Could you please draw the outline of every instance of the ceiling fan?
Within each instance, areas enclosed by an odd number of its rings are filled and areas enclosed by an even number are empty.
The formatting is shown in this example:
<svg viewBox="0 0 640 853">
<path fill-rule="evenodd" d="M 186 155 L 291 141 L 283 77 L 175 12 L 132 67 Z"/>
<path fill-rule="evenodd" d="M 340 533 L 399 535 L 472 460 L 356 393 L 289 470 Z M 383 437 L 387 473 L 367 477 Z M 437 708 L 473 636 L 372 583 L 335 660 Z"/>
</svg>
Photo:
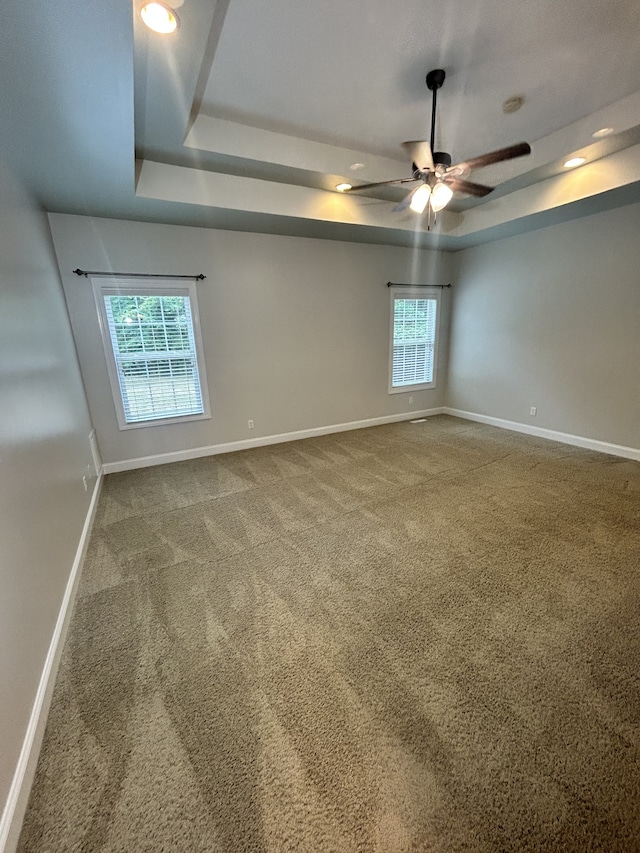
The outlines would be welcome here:
<svg viewBox="0 0 640 853">
<path fill-rule="evenodd" d="M 454 191 L 480 197 L 488 195 L 495 188 L 466 180 L 472 170 L 530 154 L 530 144 L 523 142 L 490 152 L 453 165 L 451 156 L 445 152 L 434 152 L 437 93 L 444 83 L 446 72 L 442 69 L 434 69 L 426 75 L 426 85 L 432 93 L 432 108 L 430 141 L 423 140 L 407 141 L 402 144 L 412 160 L 412 177 L 353 186 L 345 185 L 340 191 L 355 192 L 390 185 L 420 182 L 394 210 L 401 211 L 409 207 L 414 211 L 421 214 L 429 203 L 429 214 L 442 210 L 451 199 Z"/>
</svg>

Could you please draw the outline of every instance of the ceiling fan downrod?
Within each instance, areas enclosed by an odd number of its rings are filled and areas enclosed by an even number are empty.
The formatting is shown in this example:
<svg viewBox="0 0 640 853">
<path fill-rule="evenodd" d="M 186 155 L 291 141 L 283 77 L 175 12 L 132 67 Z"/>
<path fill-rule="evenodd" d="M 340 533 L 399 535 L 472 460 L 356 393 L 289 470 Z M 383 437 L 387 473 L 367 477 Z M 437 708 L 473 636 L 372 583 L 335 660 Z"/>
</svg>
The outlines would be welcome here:
<svg viewBox="0 0 640 853">
<path fill-rule="evenodd" d="M 426 74 L 426 84 L 429 90 L 432 91 L 432 110 L 431 123 L 430 146 L 432 153 L 434 150 L 436 115 L 437 90 L 442 87 L 446 76 L 444 69 L 434 69 Z"/>
</svg>

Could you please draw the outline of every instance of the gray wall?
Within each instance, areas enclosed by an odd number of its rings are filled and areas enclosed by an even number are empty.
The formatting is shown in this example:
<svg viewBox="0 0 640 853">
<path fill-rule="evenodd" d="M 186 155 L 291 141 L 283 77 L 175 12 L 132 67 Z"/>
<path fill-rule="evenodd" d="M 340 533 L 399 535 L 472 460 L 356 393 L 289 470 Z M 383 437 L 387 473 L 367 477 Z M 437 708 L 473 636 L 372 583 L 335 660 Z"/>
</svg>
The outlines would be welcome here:
<svg viewBox="0 0 640 853">
<path fill-rule="evenodd" d="M 89 403 L 104 462 L 113 462 L 433 408 L 442 405 L 444 390 L 448 291 L 444 291 L 443 334 L 438 388 L 427 391 L 388 395 L 389 281 L 443 283 L 450 281 L 451 256 L 436 252 L 308 239 L 50 214 L 50 219 Z M 211 420 L 120 431 L 117 425 L 90 282 L 71 273 L 75 269 L 184 274 L 204 273 L 208 279 L 197 286 L 212 412 Z M 248 430 L 247 420 L 254 419 L 255 430 Z"/>
<path fill-rule="evenodd" d="M 409 394 L 387 394 L 389 307 L 386 280 L 447 282 L 451 274 L 451 257 L 441 253 L 58 215 L 50 217 L 90 404 L 107 462 L 406 412 Z M 460 252 L 455 259 L 456 280 L 446 397 L 446 333 L 442 341 L 438 389 L 413 394 L 415 411 L 442 405 L 633 447 L 640 447 L 640 240 L 640 204 Z M 81 480 L 91 463 L 88 436 L 91 429 L 46 219 L 7 170 L 0 165 L 0 443 L 0 670 L 2 686 L 0 693 L 0 803 L 7 795 L 89 502 Z M 199 288 L 213 419 L 175 427 L 153 427 L 122 432 L 117 428 L 90 285 L 70 272 L 76 267 L 169 273 L 203 272 L 209 277 Z M 449 291 L 445 291 L 444 332 L 447 325 Z M 247 418 L 255 419 L 256 431 L 248 432 Z M 535 420 L 528 413 L 531 405 L 539 407 Z"/>
<path fill-rule="evenodd" d="M 82 476 L 93 469 L 89 441 L 91 427 L 46 215 L 31 202 L 18 181 L 0 159 L 0 743 L 0 809 L 6 801 L 87 512 L 95 477 L 90 477 L 88 493 L 83 489 Z"/>
<path fill-rule="evenodd" d="M 639 449 L 640 443 L 640 205 L 635 204 L 456 253 L 447 404 L 458 409 Z M 537 407 L 537 417 L 529 416 L 531 406 Z"/>
</svg>

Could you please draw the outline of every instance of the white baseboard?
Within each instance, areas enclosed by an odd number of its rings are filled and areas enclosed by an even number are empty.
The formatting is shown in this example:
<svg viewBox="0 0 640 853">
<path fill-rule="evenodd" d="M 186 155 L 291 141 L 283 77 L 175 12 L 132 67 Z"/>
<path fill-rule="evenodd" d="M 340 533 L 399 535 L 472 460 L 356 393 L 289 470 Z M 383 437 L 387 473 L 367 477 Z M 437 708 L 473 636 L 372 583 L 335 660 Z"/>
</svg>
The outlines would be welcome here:
<svg viewBox="0 0 640 853">
<path fill-rule="evenodd" d="M 442 413 L 449 415 L 543 438 L 591 450 L 634 460 L 640 461 L 640 449 L 597 440 L 521 423 L 447 407 L 443 407 Z"/>
<path fill-rule="evenodd" d="M 444 413 L 444 409 L 440 407 L 432 409 L 398 414 L 339 424 L 330 425 L 287 433 L 264 436 L 221 444 L 172 452 L 102 464 L 102 471 L 106 474 L 119 472 L 196 458 L 309 438 L 324 435 L 410 420 L 420 417 L 427 417 Z"/>
<path fill-rule="evenodd" d="M 74 560 L 68 580 L 36 694 L 19 758 L 0 823 L 0 853 L 15 853 L 36 769 L 59 664 L 65 640 L 77 586 L 85 556 L 99 498 L 103 478 L 100 474 L 96 480 Z"/>
</svg>

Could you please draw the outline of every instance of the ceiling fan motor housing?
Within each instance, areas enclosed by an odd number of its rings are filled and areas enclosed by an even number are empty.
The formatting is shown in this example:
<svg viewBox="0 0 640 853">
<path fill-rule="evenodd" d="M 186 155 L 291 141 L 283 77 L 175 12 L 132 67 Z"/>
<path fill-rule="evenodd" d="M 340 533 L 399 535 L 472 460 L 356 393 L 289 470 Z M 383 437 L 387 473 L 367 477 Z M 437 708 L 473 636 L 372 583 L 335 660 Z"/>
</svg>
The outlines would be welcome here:
<svg viewBox="0 0 640 853">
<path fill-rule="evenodd" d="M 434 165 L 441 165 L 447 167 L 451 166 L 452 162 L 451 155 L 445 152 L 433 152 L 433 159 Z"/>
</svg>

